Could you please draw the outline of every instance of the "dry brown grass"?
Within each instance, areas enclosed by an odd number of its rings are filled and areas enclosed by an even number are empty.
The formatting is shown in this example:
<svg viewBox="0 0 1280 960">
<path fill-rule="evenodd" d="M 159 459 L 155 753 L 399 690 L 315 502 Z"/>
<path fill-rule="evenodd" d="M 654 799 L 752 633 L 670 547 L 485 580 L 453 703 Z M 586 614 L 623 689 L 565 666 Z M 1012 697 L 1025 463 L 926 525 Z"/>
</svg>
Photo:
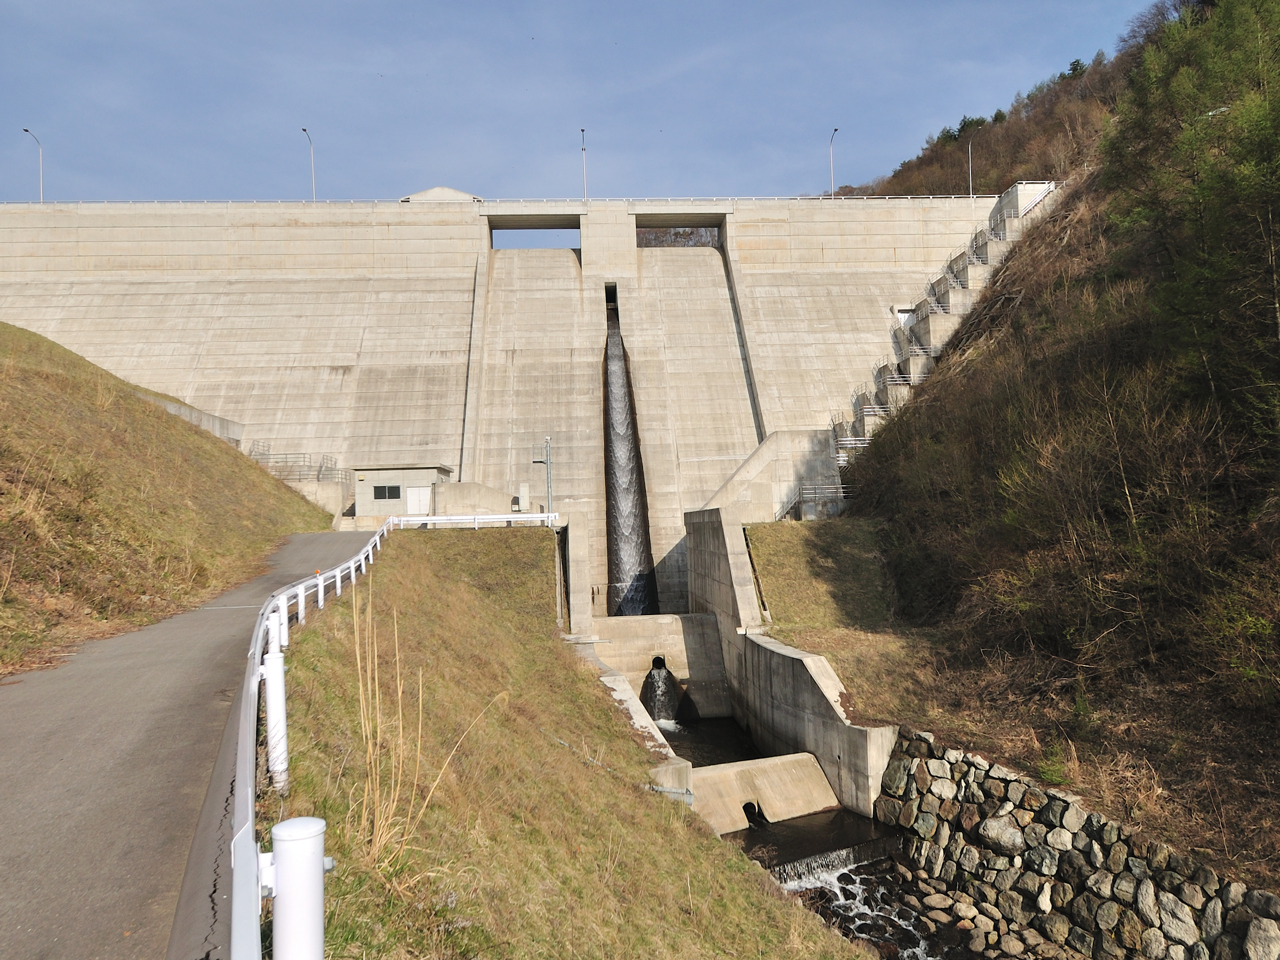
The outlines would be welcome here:
<svg viewBox="0 0 1280 960">
<path fill-rule="evenodd" d="M 266 817 L 317 814 L 329 821 L 328 846 L 340 863 L 329 882 L 329 941 L 333 956 L 683 957 L 852 957 L 859 954 L 799 903 L 782 895 L 764 871 L 714 835 L 685 806 L 644 789 L 652 758 L 596 677 L 559 637 L 555 626 L 553 540 L 544 529 L 396 533 L 359 589 L 358 614 L 349 593 L 293 638 L 290 653 L 292 789 L 283 810 L 269 802 Z"/>
<path fill-rule="evenodd" d="M 850 715 L 861 720 L 887 720 L 935 732 L 943 742 L 971 749 L 1087 796 L 1094 808 L 1142 826 L 1146 833 L 1194 854 L 1229 875 L 1271 887 L 1280 882 L 1279 798 L 1270 772 L 1269 735 L 1258 736 L 1259 714 L 1237 709 L 1215 698 L 1212 677 L 1199 682 L 1135 673 L 1122 693 L 1101 699 L 1061 673 L 1060 663 L 1001 650 L 963 650 L 936 631 L 889 627 L 884 600 L 882 564 L 875 551 L 875 525 L 869 520 L 849 517 L 824 522 L 764 524 L 747 529 L 764 597 L 774 619 L 770 633 L 801 648 L 825 655 L 847 687 Z M 833 541 L 848 543 L 834 563 Z"/>
<path fill-rule="evenodd" d="M 0 323 L 0 674 L 59 661 L 59 651 L 74 641 L 116 633 L 189 608 L 256 573 L 268 552 L 289 532 L 326 529 L 329 518 L 227 444 L 134 395 L 132 386 L 42 337 Z"/>
</svg>

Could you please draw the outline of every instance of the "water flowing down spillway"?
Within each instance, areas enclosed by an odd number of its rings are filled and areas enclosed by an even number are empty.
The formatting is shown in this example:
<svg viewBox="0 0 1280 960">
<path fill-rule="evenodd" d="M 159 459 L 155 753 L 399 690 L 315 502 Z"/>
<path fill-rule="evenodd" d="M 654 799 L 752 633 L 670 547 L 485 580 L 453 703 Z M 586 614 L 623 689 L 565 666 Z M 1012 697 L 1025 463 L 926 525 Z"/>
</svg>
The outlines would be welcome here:
<svg viewBox="0 0 1280 960">
<path fill-rule="evenodd" d="M 616 304 L 610 303 L 607 309 L 607 332 L 604 375 L 606 514 L 609 584 L 607 601 L 609 616 L 658 614 L 657 594 L 649 532 L 643 472 L 626 354 L 619 326 Z"/>
</svg>

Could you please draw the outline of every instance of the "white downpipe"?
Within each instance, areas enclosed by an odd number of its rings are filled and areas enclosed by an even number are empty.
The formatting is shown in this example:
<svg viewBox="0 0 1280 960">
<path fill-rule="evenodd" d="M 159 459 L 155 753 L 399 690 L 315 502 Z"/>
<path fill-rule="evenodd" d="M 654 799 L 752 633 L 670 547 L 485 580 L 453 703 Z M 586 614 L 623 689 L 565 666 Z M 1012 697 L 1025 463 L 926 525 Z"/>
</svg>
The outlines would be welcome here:
<svg viewBox="0 0 1280 960">
<path fill-rule="evenodd" d="M 271 828 L 272 846 L 271 863 L 274 875 L 273 934 L 274 956 L 280 960 L 324 960 L 324 875 L 329 864 L 324 855 L 325 820 L 313 817 L 298 817 L 278 823 Z"/>
<path fill-rule="evenodd" d="M 268 653 L 263 658 L 262 676 L 265 682 L 266 696 L 268 765 L 275 789 L 282 794 L 288 791 L 288 758 L 287 727 L 285 711 L 285 675 L 284 655 L 277 651 Z"/>
</svg>

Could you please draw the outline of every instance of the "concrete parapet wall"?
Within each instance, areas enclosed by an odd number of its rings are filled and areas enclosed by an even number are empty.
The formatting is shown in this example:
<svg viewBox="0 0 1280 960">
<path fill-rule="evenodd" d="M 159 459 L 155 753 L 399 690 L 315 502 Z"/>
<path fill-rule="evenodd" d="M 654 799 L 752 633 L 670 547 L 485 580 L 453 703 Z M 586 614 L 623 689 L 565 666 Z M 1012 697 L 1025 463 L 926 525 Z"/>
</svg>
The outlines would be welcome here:
<svg viewBox="0 0 1280 960">
<path fill-rule="evenodd" d="M 801 651 L 759 634 L 760 610 L 742 524 L 733 515 L 725 516 L 719 508 L 687 513 L 691 611 L 715 615 L 735 718 L 748 729 L 760 750 L 774 754 L 813 753 L 842 805 L 870 817 L 897 733 L 896 727 L 863 728 L 850 723 L 840 700 L 846 691 L 825 657 Z"/>
<path fill-rule="evenodd" d="M 720 835 L 749 827 L 743 807 L 751 802 L 771 823 L 837 808 L 839 803 L 817 761 L 811 754 L 800 753 L 692 769 L 693 809 Z"/>
<path fill-rule="evenodd" d="M 735 516 L 743 523 L 771 522 L 794 500 L 801 484 L 835 485 L 841 483 L 835 457 L 833 432 L 829 429 L 776 431 L 768 436 L 706 502 L 702 509 L 731 507 Z"/>
<path fill-rule="evenodd" d="M 136 392 L 140 398 L 164 408 L 165 410 L 226 441 L 239 449 L 243 438 L 244 430 L 243 424 L 213 415 L 181 402 L 140 390 Z"/>
<path fill-rule="evenodd" d="M 434 485 L 435 514 L 443 516 L 453 515 L 458 516 L 482 514 L 508 514 L 512 512 L 513 494 L 478 482 L 442 482 Z M 529 512 L 543 512 L 538 509 Z"/>
<path fill-rule="evenodd" d="M 337 518 L 352 504 L 353 496 L 350 484 L 340 481 L 321 481 L 313 479 L 285 480 L 286 484 L 306 498 Z"/>
</svg>

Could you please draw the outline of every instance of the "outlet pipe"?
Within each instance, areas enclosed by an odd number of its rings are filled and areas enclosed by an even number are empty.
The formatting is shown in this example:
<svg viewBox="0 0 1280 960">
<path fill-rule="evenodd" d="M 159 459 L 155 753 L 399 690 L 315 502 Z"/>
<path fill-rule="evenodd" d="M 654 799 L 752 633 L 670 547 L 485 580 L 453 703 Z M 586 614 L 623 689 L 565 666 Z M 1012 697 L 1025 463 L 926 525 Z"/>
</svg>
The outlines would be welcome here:
<svg viewBox="0 0 1280 960">
<path fill-rule="evenodd" d="M 324 875 L 332 866 L 332 861 L 324 855 L 325 820 L 312 817 L 300 817 L 286 820 L 272 827 L 271 880 L 274 894 L 272 931 L 274 954 L 280 960 L 324 960 Z"/>
<path fill-rule="evenodd" d="M 274 650 L 263 657 L 262 676 L 265 682 L 266 699 L 268 768 L 271 773 L 274 787 L 281 795 L 288 792 L 288 751 L 285 706 L 284 654 Z"/>
</svg>

